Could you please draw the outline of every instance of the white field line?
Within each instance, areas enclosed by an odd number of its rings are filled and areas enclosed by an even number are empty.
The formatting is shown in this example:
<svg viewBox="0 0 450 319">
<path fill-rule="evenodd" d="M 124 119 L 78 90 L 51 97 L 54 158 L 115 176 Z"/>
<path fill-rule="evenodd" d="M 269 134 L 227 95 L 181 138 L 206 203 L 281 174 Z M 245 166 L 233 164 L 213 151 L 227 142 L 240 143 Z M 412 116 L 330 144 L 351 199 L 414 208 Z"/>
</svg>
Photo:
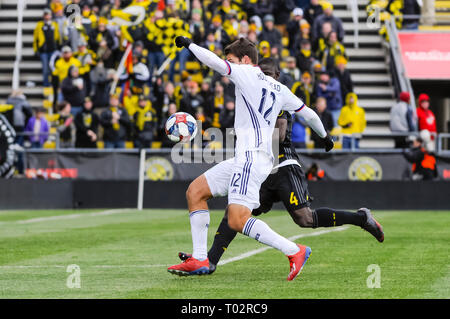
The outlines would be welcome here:
<svg viewBox="0 0 450 319">
<path fill-rule="evenodd" d="M 91 265 L 85 266 L 83 267 L 90 268 L 149 268 L 166 267 L 169 265 L 163 264 L 151 264 L 147 265 L 143 264 L 145 265 Z M 68 264 L 67 266 L 61 265 L 2 265 L 4 266 L 0 266 L 0 269 L 27 269 L 52 268 L 67 268 Z M 80 268 L 83 268 L 82 264 L 81 264 Z"/>
<path fill-rule="evenodd" d="M 232 262 L 241 260 L 246 258 L 263 252 L 267 250 L 272 249 L 272 247 L 268 246 L 253 250 L 231 258 L 220 261 L 219 261 L 218 265 L 224 265 Z M 312 233 L 296 235 L 288 238 L 289 240 L 293 241 L 297 239 L 302 238 L 318 236 L 329 233 L 334 232 L 343 231 L 349 228 L 349 226 L 343 226 L 341 227 L 340 227 L 329 229 L 313 232 Z"/>
<path fill-rule="evenodd" d="M 43 217 L 12 221 L 8 222 L 0 222 L 0 224 L 25 224 L 43 222 L 58 220 L 62 220 L 75 219 L 81 217 L 88 217 L 101 216 L 117 214 L 122 213 L 130 213 L 136 211 L 132 209 L 111 209 L 107 210 L 98 212 L 88 213 L 81 213 L 64 215 L 60 215 Z"/>
<path fill-rule="evenodd" d="M 329 233 L 334 232 L 338 232 L 343 231 L 349 228 L 349 226 L 343 226 L 334 228 L 318 231 L 306 234 L 302 234 L 289 237 L 288 239 L 292 241 L 301 238 L 311 237 L 318 236 Z M 253 250 L 228 259 L 223 260 L 218 263 L 218 265 L 224 265 L 232 262 L 241 260 L 249 257 L 263 252 L 273 248 L 267 246 L 262 248 Z M 149 268 L 166 267 L 171 265 L 157 264 L 151 264 L 147 265 L 91 265 L 86 267 L 99 268 Z M 41 265 L 37 266 L 29 265 L 6 265 L 4 266 L 0 266 L 0 269 L 8 269 L 21 268 L 25 269 L 30 268 L 66 268 L 66 266 L 60 265 Z"/>
</svg>

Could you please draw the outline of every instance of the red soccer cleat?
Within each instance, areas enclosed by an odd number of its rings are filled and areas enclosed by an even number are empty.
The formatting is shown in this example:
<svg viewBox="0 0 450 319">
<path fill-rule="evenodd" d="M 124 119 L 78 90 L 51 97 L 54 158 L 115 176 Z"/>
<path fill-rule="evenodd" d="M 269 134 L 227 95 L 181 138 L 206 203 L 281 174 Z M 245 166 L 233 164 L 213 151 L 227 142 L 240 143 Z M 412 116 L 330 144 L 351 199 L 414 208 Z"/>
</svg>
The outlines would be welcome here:
<svg viewBox="0 0 450 319">
<path fill-rule="evenodd" d="M 290 264 L 290 270 L 291 270 L 287 278 L 288 281 L 291 281 L 295 279 L 301 271 L 304 265 L 310 256 L 311 254 L 311 248 L 306 246 L 301 245 L 297 245 L 300 249 L 301 250 L 297 253 L 288 257 Z"/>
<path fill-rule="evenodd" d="M 209 274 L 209 260 L 207 259 L 203 260 L 205 261 L 200 261 L 192 257 L 186 259 L 183 263 L 169 267 L 168 270 L 170 273 L 181 276 L 200 275 Z"/>
</svg>

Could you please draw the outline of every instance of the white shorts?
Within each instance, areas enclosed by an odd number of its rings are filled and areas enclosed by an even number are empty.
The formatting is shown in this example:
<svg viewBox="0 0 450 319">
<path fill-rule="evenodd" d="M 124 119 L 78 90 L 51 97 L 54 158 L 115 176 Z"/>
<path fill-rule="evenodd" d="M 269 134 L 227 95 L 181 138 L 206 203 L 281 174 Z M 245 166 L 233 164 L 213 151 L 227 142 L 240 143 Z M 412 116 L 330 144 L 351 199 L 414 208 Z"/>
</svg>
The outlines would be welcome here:
<svg viewBox="0 0 450 319">
<path fill-rule="evenodd" d="M 271 171 L 273 166 L 273 160 L 266 153 L 258 151 L 247 151 L 244 156 L 236 157 L 223 161 L 219 163 L 204 173 L 213 197 L 219 197 L 228 195 L 228 204 L 239 204 L 248 207 L 251 211 L 260 206 L 259 199 L 259 193 L 261 185 L 267 178 Z"/>
</svg>

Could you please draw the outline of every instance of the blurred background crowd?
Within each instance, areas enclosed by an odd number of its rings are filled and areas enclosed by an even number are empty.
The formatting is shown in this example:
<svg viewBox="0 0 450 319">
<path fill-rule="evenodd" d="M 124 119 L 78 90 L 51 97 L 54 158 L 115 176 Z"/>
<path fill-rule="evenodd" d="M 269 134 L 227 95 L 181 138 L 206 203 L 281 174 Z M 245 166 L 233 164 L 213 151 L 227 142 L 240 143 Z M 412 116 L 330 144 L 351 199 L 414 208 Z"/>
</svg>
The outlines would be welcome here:
<svg viewBox="0 0 450 319">
<path fill-rule="evenodd" d="M 6 102 L 15 106 L 13 123 L 17 132 L 30 136 L 20 136 L 20 142 L 35 148 L 43 147 L 51 133 L 59 134 L 59 147 L 106 148 L 171 147 L 171 143 L 164 134 L 164 124 L 169 116 L 178 111 L 188 112 L 201 122 L 205 141 L 210 138 L 205 130 L 212 126 L 223 130 L 234 125 L 234 85 L 226 78 L 199 64 L 187 49 L 176 49 L 172 40 L 179 35 L 189 36 L 196 43 L 223 57 L 223 49 L 231 42 L 241 37 L 249 38 L 257 46 L 260 57 L 274 57 L 279 61 L 281 72 L 280 81 L 319 114 L 327 131 L 333 135 L 341 134 L 343 148 L 358 148 L 359 140 L 366 127 L 364 105 L 359 105 L 357 96 L 354 92 L 351 74 L 347 69 L 348 57 L 343 42 L 345 34 L 342 21 L 333 14 L 333 5 L 327 1 L 311 0 L 208 0 L 204 1 L 152 0 L 50 0 L 34 30 L 33 47 L 36 56 L 42 63 L 43 84 L 51 94 L 51 108 L 38 108 L 33 113 L 21 91 L 14 92 Z M 421 94 L 417 111 L 409 106 L 409 96 L 405 92 L 391 112 L 391 131 L 396 132 L 413 132 L 427 128 L 432 135 L 437 133 L 433 114 L 429 109 L 429 96 Z M 300 119 L 295 119 L 292 138 L 297 148 L 322 147 L 320 138 L 304 126 Z M 415 0 L 411 4 L 407 1 L 390 1 L 387 7 L 393 15 L 414 7 Z M 398 19 L 400 27 L 414 28 L 414 21 Z M 405 139 L 399 138 L 395 145 L 405 146 Z"/>
</svg>

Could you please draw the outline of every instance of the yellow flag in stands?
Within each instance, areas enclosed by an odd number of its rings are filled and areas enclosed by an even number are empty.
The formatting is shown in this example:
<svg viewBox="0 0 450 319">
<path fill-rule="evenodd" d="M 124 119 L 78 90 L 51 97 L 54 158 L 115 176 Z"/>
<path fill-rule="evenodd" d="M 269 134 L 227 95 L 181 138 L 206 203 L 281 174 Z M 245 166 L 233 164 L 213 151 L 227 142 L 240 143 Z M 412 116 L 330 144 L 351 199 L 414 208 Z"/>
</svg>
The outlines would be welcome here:
<svg viewBox="0 0 450 319">
<path fill-rule="evenodd" d="M 145 20 L 145 25 L 149 31 L 147 37 L 148 40 L 155 43 L 157 45 L 161 45 L 164 54 L 168 57 L 175 58 L 176 53 L 182 49 L 177 48 L 175 44 L 175 38 L 178 36 L 183 36 L 191 38 L 191 34 L 189 32 L 189 25 L 182 20 L 178 18 L 169 17 L 171 18 L 166 18 L 160 19 L 154 22 L 149 19 Z"/>
</svg>

